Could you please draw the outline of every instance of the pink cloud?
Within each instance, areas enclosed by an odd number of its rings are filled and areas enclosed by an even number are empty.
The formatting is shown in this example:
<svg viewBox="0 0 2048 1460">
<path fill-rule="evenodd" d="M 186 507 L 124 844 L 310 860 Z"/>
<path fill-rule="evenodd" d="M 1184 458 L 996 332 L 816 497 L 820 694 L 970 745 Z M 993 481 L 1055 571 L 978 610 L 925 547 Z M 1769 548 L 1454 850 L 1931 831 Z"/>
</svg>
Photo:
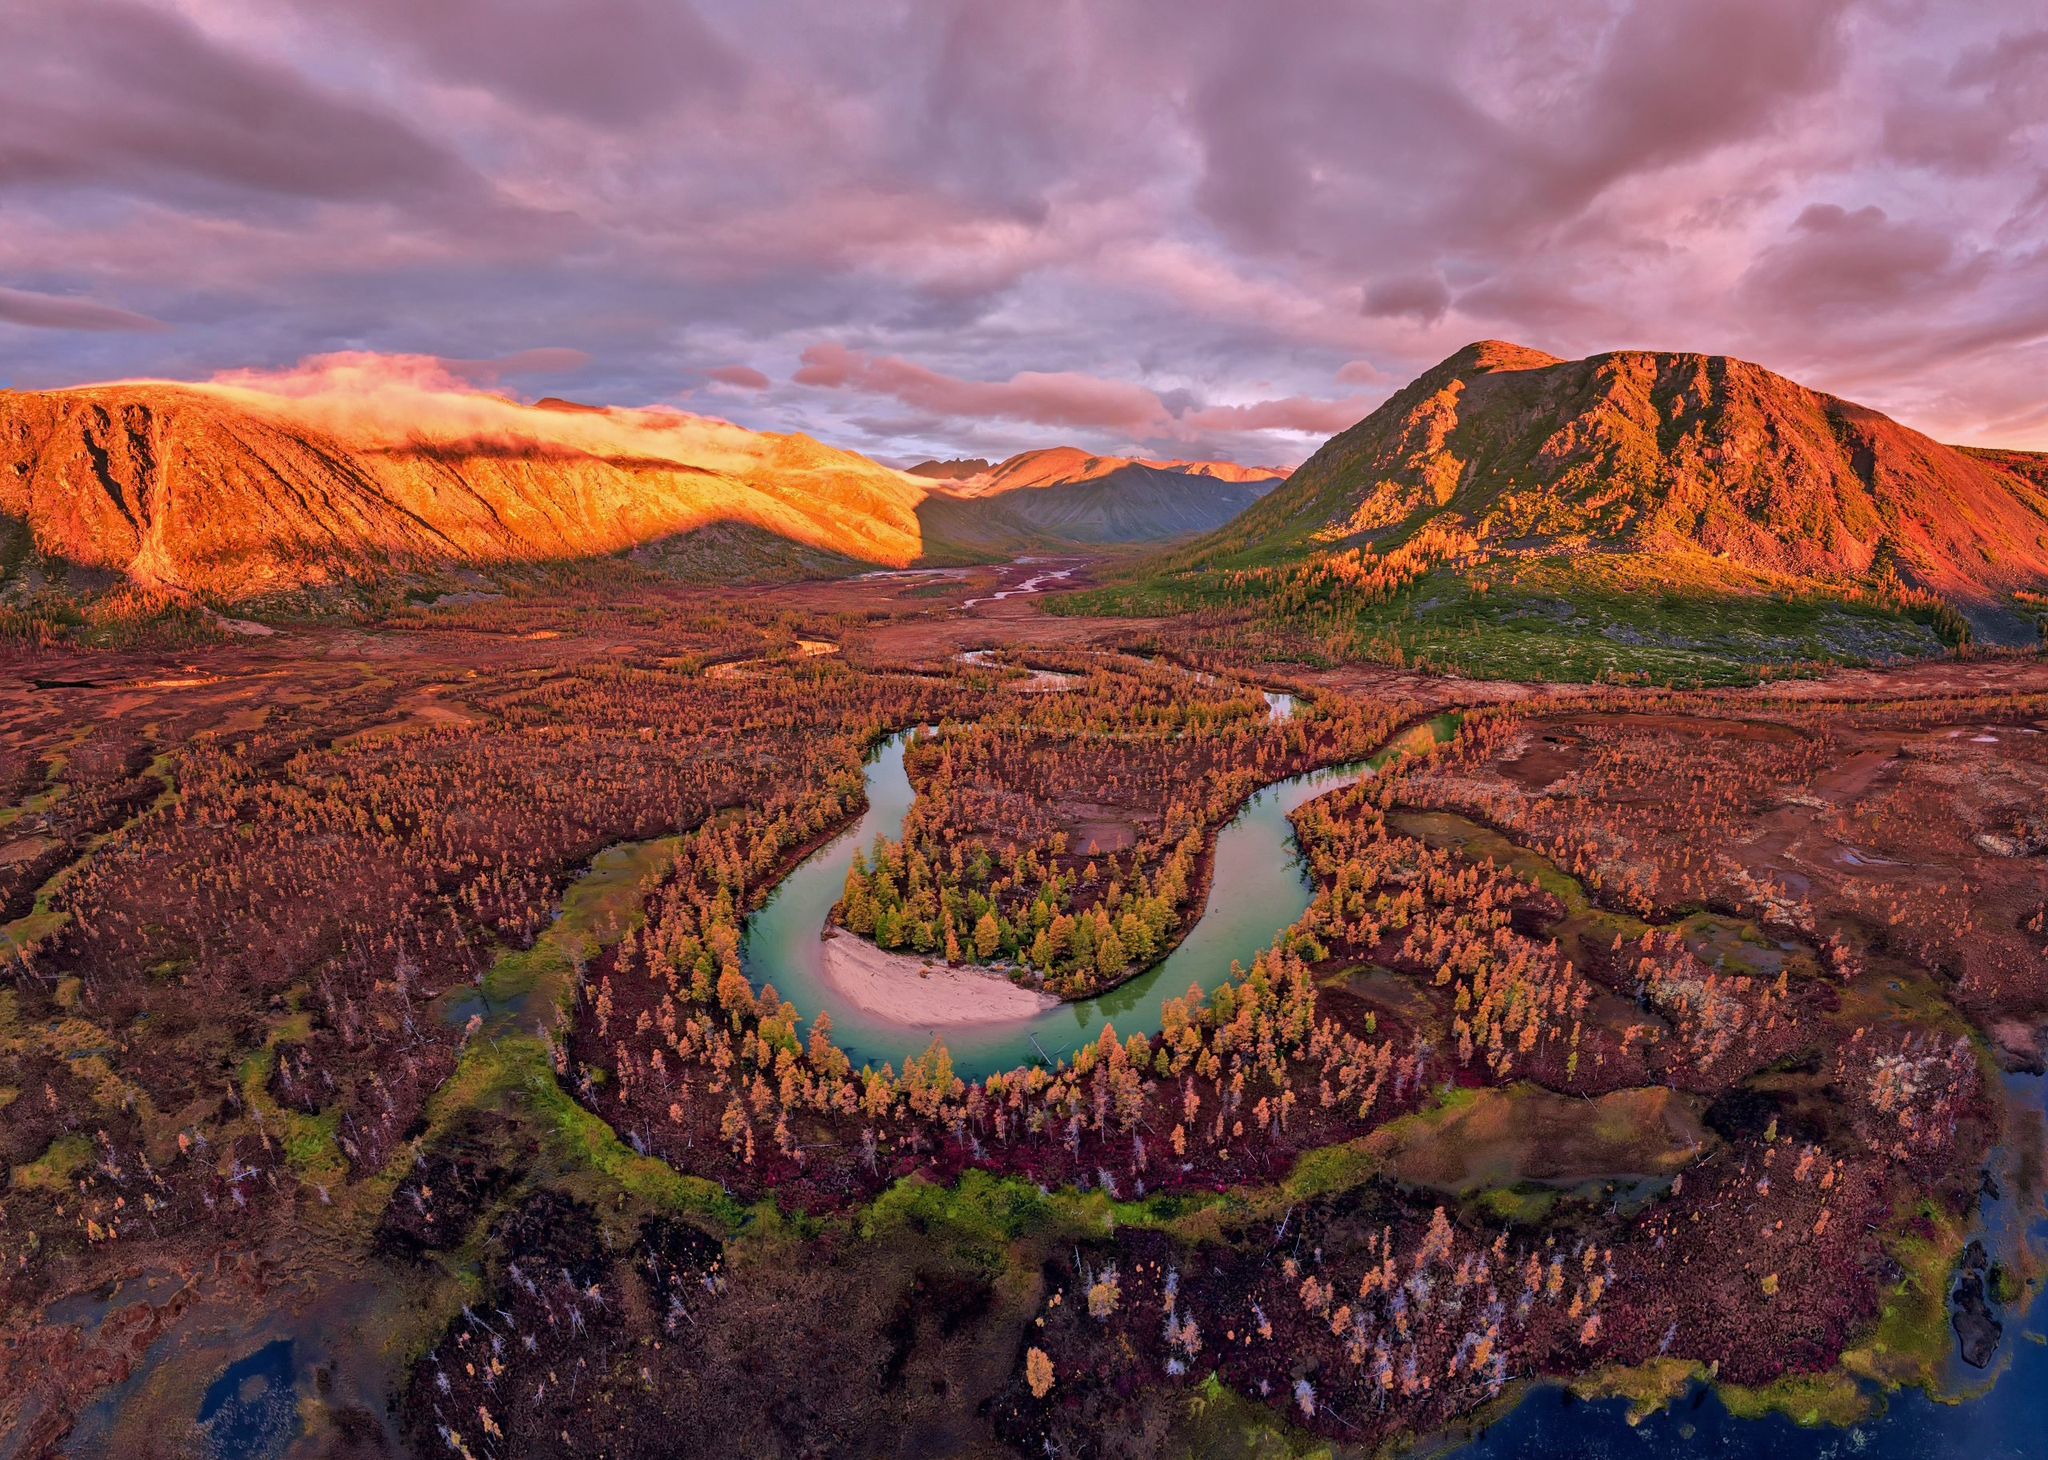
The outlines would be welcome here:
<svg viewBox="0 0 2048 1460">
<path fill-rule="evenodd" d="M 144 315 L 84 299 L 0 287 L 0 322 L 36 328 L 85 331 L 153 331 L 167 328 L 162 322 Z"/>
<path fill-rule="evenodd" d="M 1187 413 L 1179 423 L 1184 432 L 1288 431 L 1311 435 L 1331 436 L 1357 423 L 1379 403 L 1381 396 L 1363 394 L 1332 401 L 1296 396 L 1241 405 L 1213 406 Z"/>
<path fill-rule="evenodd" d="M 764 390 L 771 384 L 769 377 L 755 368 L 742 364 L 734 364 L 707 369 L 704 373 L 709 380 L 729 386 L 747 390 Z"/>
<path fill-rule="evenodd" d="M 1321 437 L 1344 430 L 1368 413 L 1380 397 L 1363 393 L 1332 401 L 1302 396 L 1182 409 L 1142 385 L 1080 374 L 1021 372 L 1006 381 L 971 381 L 946 375 L 902 358 L 852 350 L 833 341 L 806 348 L 793 381 L 807 386 L 887 396 L 939 419 L 1010 420 L 1071 430 L 1115 432 L 1134 442 L 1223 443 L 1258 432 L 1282 432 Z M 1241 442 L 1213 447 L 1219 455 L 1270 452 L 1271 448 Z"/>
<path fill-rule="evenodd" d="M 1067 441 L 1097 451 L 1290 453 L 1348 408 L 1316 397 L 1384 388 L 1473 338 L 1507 337 L 1566 356 L 1649 345 L 1738 354 L 1946 434 L 1987 435 L 2036 419 L 2048 201 L 2034 142 L 2048 118 L 2048 38 L 2035 0 L 1945 6 L 1844 0 L 1499 0 L 1264 7 L 1100 0 L 1060 24 L 967 0 L 887 10 L 646 0 L 236 5 L 227 0 L 17 0 L 0 6 L 0 283 L 0 330 L 37 326 L 36 348 L 0 363 L 13 386 L 208 370 L 358 346 L 434 350 L 444 373 L 473 385 L 522 379 L 503 352 L 531 337 L 581 346 L 603 363 L 577 379 L 582 399 L 677 399 L 678 321 L 688 321 L 686 360 L 780 358 L 832 333 L 872 352 L 805 362 L 838 386 L 768 391 L 731 364 L 692 377 L 744 414 L 893 457 Z M 1202 419 L 1286 423 L 1196 439 Z"/>
<path fill-rule="evenodd" d="M 539 347 L 489 359 L 463 359 L 420 354 L 390 354 L 368 351 L 344 351 L 309 356 L 282 370 L 242 369 L 217 372 L 210 378 L 213 384 L 257 390 L 270 395 L 299 398 L 347 393 L 367 393 L 394 386 L 429 392 L 458 392 L 495 385 L 507 376 L 575 371 L 589 364 L 591 357 L 583 351 L 560 347 Z"/>
<path fill-rule="evenodd" d="M 483 359 L 442 358 L 440 362 L 450 373 L 473 384 L 490 386 L 509 376 L 568 373 L 580 370 L 590 364 L 592 357 L 585 351 L 566 347 L 536 347 L 493 358 Z"/>
<path fill-rule="evenodd" d="M 971 381 L 948 376 L 896 356 L 876 355 L 827 341 L 805 349 L 794 382 L 826 389 L 852 389 L 889 396 L 918 409 L 946 416 L 1010 419 L 1042 425 L 1123 432 L 1141 438 L 1170 434 L 1173 418 L 1156 393 L 1142 386 L 1069 372 L 1019 372 L 1005 381 Z"/>
</svg>

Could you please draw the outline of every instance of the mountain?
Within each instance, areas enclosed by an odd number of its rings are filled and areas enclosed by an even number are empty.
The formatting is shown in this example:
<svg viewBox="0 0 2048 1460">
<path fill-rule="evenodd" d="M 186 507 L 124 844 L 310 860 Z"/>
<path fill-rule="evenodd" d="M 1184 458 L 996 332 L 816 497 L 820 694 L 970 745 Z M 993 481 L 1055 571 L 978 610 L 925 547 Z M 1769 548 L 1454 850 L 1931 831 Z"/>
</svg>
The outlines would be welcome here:
<svg viewBox="0 0 2048 1460">
<path fill-rule="evenodd" d="M 942 461 L 928 460 L 906 469 L 911 475 L 942 481 L 957 481 L 981 475 L 991 470 L 991 463 L 982 458 L 960 458 Z"/>
<path fill-rule="evenodd" d="M 1106 480 L 1140 480 L 1159 475 L 1199 477 L 1227 483 L 1256 485 L 1266 490 L 1288 476 L 1285 469 L 1215 461 L 1165 460 L 1093 455 L 1071 446 L 1026 451 L 993 466 L 977 459 L 923 463 L 909 470 L 914 474 L 944 481 L 948 492 L 961 497 L 987 497 L 1023 489 L 1041 489 Z"/>
<path fill-rule="evenodd" d="M 783 541 L 816 556 L 901 567 L 922 550 L 916 507 L 927 487 L 902 473 L 799 435 L 762 434 L 684 413 L 587 407 L 553 399 L 531 407 L 493 396 L 410 390 L 284 395 L 232 386 L 141 382 L 32 393 L 0 392 L 0 512 L 40 555 L 96 580 L 201 591 L 231 599 L 453 564 L 517 564 L 573 559 L 666 543 L 713 528 L 722 541 Z"/>
<path fill-rule="evenodd" d="M 922 464 L 911 472 L 933 478 L 937 485 L 917 510 L 929 558 L 1039 549 L 1159 541 L 1212 529 L 1232 519 L 1285 479 L 1284 470 L 1222 462 L 1153 460 L 1091 455 L 1076 448 L 1060 447 L 1022 453 L 992 467 L 966 461 Z"/>
<path fill-rule="evenodd" d="M 1947 597 L 1984 603 L 2048 578 L 2048 495 L 2040 458 L 2028 453 L 1970 451 L 1943 445 L 1863 406 L 1798 385 L 1759 366 L 1719 355 L 1625 351 L 1570 362 L 1520 346 L 1490 340 L 1466 347 L 1411 383 L 1360 423 L 1330 440 L 1279 489 L 1186 555 L 1191 561 L 1391 543 L 1413 536 L 1426 522 L 1471 534 L 1477 552 L 1588 549 L 1700 555 L 1766 574 L 1851 582 L 1886 574 Z"/>
<path fill-rule="evenodd" d="M 1121 566 L 1101 589 L 1059 599 L 1056 611 L 1157 615 L 1196 610 L 1224 615 L 1314 658 L 1392 658 L 1511 678 L 1644 678 L 1667 682 L 1745 682 L 1774 666 L 1884 661 L 1933 653 L 1968 639 L 2019 646 L 2040 642 L 2040 590 L 2048 584 L 2048 455 L 1948 447 L 1860 405 L 1802 386 L 1748 362 L 1705 354 L 1623 351 L 1570 361 L 1517 345 L 1489 340 L 1459 350 L 1325 445 L 1278 487 L 1214 532 Z"/>
</svg>

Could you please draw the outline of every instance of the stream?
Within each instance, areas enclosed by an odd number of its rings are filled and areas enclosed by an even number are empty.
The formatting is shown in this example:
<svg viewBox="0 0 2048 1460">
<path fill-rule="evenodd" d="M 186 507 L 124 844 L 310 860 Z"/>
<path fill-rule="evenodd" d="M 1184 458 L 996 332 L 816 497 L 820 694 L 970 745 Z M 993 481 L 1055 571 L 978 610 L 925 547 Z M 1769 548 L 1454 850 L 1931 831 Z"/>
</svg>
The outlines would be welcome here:
<svg viewBox="0 0 2048 1460">
<path fill-rule="evenodd" d="M 756 988 L 768 982 L 809 1021 L 829 1008 L 835 1042 L 858 1065 L 887 1061 L 898 1069 L 941 1034 L 960 1076 L 971 1079 L 1069 1053 L 1113 1022 L 1120 1036 L 1158 1031 L 1164 1000 L 1183 995 L 1192 982 L 1206 992 L 1228 977 L 1233 960 L 1247 966 L 1307 909 L 1313 888 L 1295 845 L 1288 814 L 1306 801 L 1359 779 L 1397 753 L 1451 738 L 1457 722 L 1445 715 L 1409 732 L 1370 760 L 1317 770 L 1272 783 L 1252 795 L 1216 838 L 1210 891 L 1200 917 L 1166 958 L 1139 977 L 1093 999 L 1060 1005 L 1032 1018 L 981 1025 L 915 1029 L 834 1002 L 822 979 L 822 931 L 856 849 L 869 847 L 878 835 L 897 836 L 914 794 L 903 765 L 907 731 L 892 736 L 870 757 L 866 769 L 867 810 L 857 825 L 801 862 L 747 922 L 742 944 L 743 967 Z"/>
</svg>

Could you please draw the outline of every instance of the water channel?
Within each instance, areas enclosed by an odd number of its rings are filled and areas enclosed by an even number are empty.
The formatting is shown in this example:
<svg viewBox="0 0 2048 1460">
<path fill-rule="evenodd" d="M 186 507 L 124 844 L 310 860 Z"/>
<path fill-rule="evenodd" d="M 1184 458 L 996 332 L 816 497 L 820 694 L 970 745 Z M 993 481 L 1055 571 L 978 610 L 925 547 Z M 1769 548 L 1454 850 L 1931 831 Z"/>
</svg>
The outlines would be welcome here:
<svg viewBox="0 0 2048 1460">
<path fill-rule="evenodd" d="M 1391 756 L 1451 737 L 1457 722 L 1447 715 L 1417 728 L 1369 761 L 1322 769 L 1276 782 L 1255 793 L 1216 837 L 1211 888 L 1201 916 L 1178 946 L 1152 970 L 1096 998 L 1055 1007 L 1033 1018 L 941 1030 L 903 1026 L 834 1002 L 822 977 L 822 933 L 829 910 L 841 894 L 854 849 L 869 847 L 878 835 L 897 836 L 914 794 L 902 762 L 908 731 L 889 737 L 871 757 L 866 768 L 867 810 L 855 827 L 803 861 L 749 920 L 742 943 L 743 965 L 756 987 L 770 982 L 808 1021 L 829 1007 L 835 1041 L 858 1064 L 888 1062 L 898 1069 L 941 1033 L 959 1075 L 970 1078 L 1069 1053 L 1111 1021 L 1121 1036 L 1158 1030 L 1164 999 L 1183 995 L 1192 983 L 1207 991 L 1227 978 L 1233 960 L 1246 966 L 1308 907 L 1312 888 L 1292 836 L 1288 814 L 1304 802 L 1369 774 Z"/>
<path fill-rule="evenodd" d="M 742 947 L 746 970 L 757 985 L 770 981 L 809 1020 L 830 1006 L 836 1039 L 855 1061 L 903 1063 L 941 1032 L 959 1073 L 967 1078 L 1070 1052 L 1111 1020 L 1121 1035 L 1158 1029 L 1162 1002 L 1196 984 L 1206 992 L 1227 977 L 1233 960 L 1246 965 L 1306 909 L 1312 890 L 1287 817 L 1296 806 L 1370 773 L 1393 755 L 1451 737 L 1456 721 L 1444 716 L 1367 761 L 1280 780 L 1256 793 L 1218 835 L 1208 902 L 1187 937 L 1155 968 L 1104 996 L 1051 1009 L 1034 1018 L 974 1028 L 910 1029 L 834 1004 L 820 977 L 822 930 L 856 848 L 897 832 L 914 796 L 902 762 L 907 733 L 892 736 L 871 757 L 865 774 L 869 808 L 856 826 L 802 863 L 749 921 Z M 1708 1385 L 1696 1384 L 1672 1405 L 1631 1425 L 1625 1400 L 1581 1401 L 1560 1387 L 1542 1386 L 1455 1453 L 1458 1460 L 1548 1460 L 1552 1457 L 1713 1457 L 1717 1460 L 2037 1460 L 2048 1455 L 2048 1348 L 2042 1336 L 2048 1297 L 2003 1313 L 2004 1336 L 1989 1372 L 1959 1371 L 1951 1376 L 1958 1389 L 1981 1388 L 1961 1403 L 1938 1401 L 1916 1390 L 1890 1396 L 1875 1417 L 1848 1428 L 1804 1428 L 1779 1415 L 1751 1420 L 1730 1415 Z M 1984 1198 L 1985 1237 L 2010 1254 L 2016 1241 L 2048 1242 L 2048 1220 L 2011 1195 Z M 2048 1094 L 2041 1079 L 2017 1076 L 2007 1078 L 2008 1099 L 2039 1108 Z M 1293 708 L 1267 696 L 1277 718 Z"/>
</svg>

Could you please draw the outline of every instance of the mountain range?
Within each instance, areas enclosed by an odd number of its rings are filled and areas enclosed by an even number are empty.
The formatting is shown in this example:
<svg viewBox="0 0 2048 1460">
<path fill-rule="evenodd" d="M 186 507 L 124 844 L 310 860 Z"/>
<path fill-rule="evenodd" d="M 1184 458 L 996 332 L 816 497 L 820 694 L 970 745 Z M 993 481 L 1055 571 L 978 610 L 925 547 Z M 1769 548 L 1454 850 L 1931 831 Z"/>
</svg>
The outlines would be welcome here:
<svg viewBox="0 0 2048 1460">
<path fill-rule="evenodd" d="M 1909 609 L 1928 633 L 1936 610 L 1959 612 L 1986 639 L 2032 643 L 2048 569 L 2048 455 L 1946 446 L 1866 408 L 1729 357 L 1627 350 L 1570 361 L 1506 342 L 1482 341 L 1425 372 L 1295 470 L 1038 450 L 1000 461 L 929 461 L 904 472 L 803 436 L 753 432 L 714 418 L 437 390 L 292 388 L 143 382 L 0 394 L 0 594 L 55 580 L 87 592 L 124 582 L 236 600 L 413 575 L 626 555 L 658 570 L 717 579 L 996 559 L 1024 551 L 1150 545 L 1075 607 L 1128 612 L 1265 601 L 1270 614 L 1350 613 L 1357 634 L 1453 613 L 1469 637 L 1479 596 L 1508 573 L 1528 602 L 1496 593 L 1483 609 L 1496 620 L 1573 616 L 1596 581 L 1624 611 L 1648 591 L 1689 605 L 1759 594 Z M 1601 634 L 1685 640 L 1666 624 L 1594 618 Z M 1808 634 L 1802 650 L 1778 633 L 1769 652 L 1835 652 L 1834 641 Z M 1456 586 L 1400 608 L 1402 592 L 1427 578 Z M 1355 618 L 1365 601 L 1381 606 L 1377 629 Z"/>
<path fill-rule="evenodd" d="M 921 549 L 915 508 L 924 486 L 904 474 L 802 436 L 754 433 L 708 418 L 656 411 L 593 410 L 558 401 L 529 406 L 487 396 L 284 398 L 233 388 L 142 383 L 0 395 L 0 512 L 23 527 L 39 555 L 92 576 L 234 598 L 452 565 L 519 564 L 613 553 L 708 528 L 740 527 L 806 548 L 870 563 L 906 565 Z"/>
<path fill-rule="evenodd" d="M 933 481 L 933 490 L 916 509 L 930 559 L 965 558 L 1019 550 L 1155 542 L 1214 529 L 1234 518 L 1285 479 L 1284 469 L 1213 461 L 1154 460 L 1092 455 L 1069 446 L 1025 452 L 994 465 L 978 460 L 927 462 L 910 468 L 911 474 Z"/>
<path fill-rule="evenodd" d="M 2042 643 L 2048 584 L 2048 454 L 1949 447 L 1867 408 L 1725 356 L 1625 350 L 1571 361 L 1510 343 L 1482 340 L 1451 355 L 1325 444 L 1279 486 L 1217 530 L 1105 568 L 1098 588 L 1052 600 L 1055 612 L 1158 616 L 1203 612 L 1206 633 L 1308 659 L 1392 659 L 1492 677 L 1741 684 L 1825 662 L 1885 663 L 1972 644 L 2029 647 Z"/>
<path fill-rule="evenodd" d="M 1032 452 L 954 480 L 894 469 L 803 436 L 762 433 L 682 412 L 595 407 L 549 397 L 530 406 L 492 395 L 410 390 L 284 394 L 232 385 L 135 382 L 40 392 L 0 392 L 0 540 L 10 539 L 9 563 L 34 557 L 84 589 L 124 582 L 237 600 L 459 566 L 492 568 L 628 553 L 643 563 L 729 578 L 778 569 L 815 573 L 1004 557 L 1021 550 L 1158 540 L 1223 524 L 1283 475 L 1224 463 L 1135 461 L 1062 449 Z"/>
</svg>

